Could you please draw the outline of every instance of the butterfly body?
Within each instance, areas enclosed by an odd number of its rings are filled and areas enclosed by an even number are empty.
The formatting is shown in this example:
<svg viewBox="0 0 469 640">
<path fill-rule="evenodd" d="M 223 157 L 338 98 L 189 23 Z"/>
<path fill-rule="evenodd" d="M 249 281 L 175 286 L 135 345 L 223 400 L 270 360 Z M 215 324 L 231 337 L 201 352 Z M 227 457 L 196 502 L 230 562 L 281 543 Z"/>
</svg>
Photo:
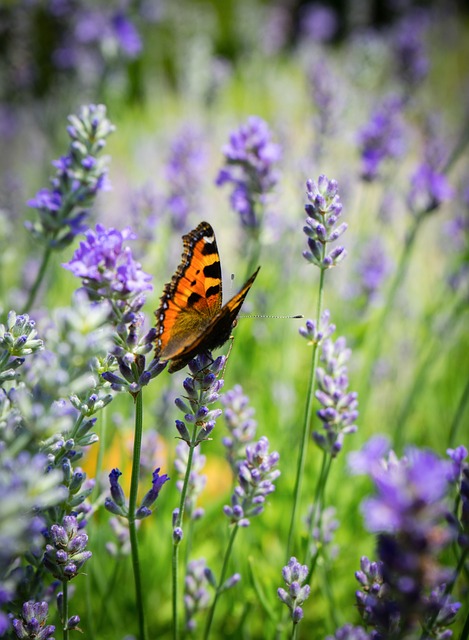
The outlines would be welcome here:
<svg viewBox="0 0 469 640">
<path fill-rule="evenodd" d="M 157 332 L 155 356 L 164 361 L 170 361 L 169 369 L 171 373 L 183 368 L 190 360 L 200 353 L 213 350 L 223 345 L 229 338 L 237 316 L 248 292 L 257 275 L 259 267 L 236 295 L 223 306 L 222 301 L 222 275 L 218 250 L 213 229 L 208 223 L 202 222 L 192 231 L 183 237 L 183 248 L 182 261 L 169 283 L 165 285 L 159 308 L 155 313 L 157 321 Z"/>
</svg>

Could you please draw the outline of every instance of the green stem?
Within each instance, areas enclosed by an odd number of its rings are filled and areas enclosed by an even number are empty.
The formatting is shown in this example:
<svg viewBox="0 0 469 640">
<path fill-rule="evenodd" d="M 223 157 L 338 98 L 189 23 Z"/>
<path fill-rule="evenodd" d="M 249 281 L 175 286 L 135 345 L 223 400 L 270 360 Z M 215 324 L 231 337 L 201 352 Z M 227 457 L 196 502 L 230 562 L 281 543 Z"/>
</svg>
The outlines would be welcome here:
<svg viewBox="0 0 469 640">
<path fill-rule="evenodd" d="M 214 599 L 208 615 L 204 636 L 204 639 L 207 640 L 209 636 L 215 610 L 219 597 L 221 594 L 221 588 L 225 582 L 228 565 L 234 543 L 239 527 L 237 523 L 236 523 L 233 528 L 225 554 L 220 577 Z"/>
<path fill-rule="evenodd" d="M 95 474 L 95 478 L 98 480 L 95 487 L 93 496 L 95 501 L 98 497 L 100 492 L 99 481 L 103 467 L 103 463 L 106 445 L 107 427 L 107 407 L 102 408 L 101 421 L 101 429 Z"/>
<path fill-rule="evenodd" d="M 63 633 L 63 640 L 68 640 L 69 636 L 68 623 L 69 616 L 68 609 L 68 581 L 64 580 L 62 584 L 62 591 L 63 595 L 61 617 L 62 617 Z"/>
<path fill-rule="evenodd" d="M 435 339 L 428 345 L 429 339 L 425 340 L 427 348 L 423 357 L 420 358 L 420 364 L 415 374 L 409 391 L 396 421 L 396 427 L 394 437 L 394 449 L 397 453 L 401 450 L 403 442 L 403 436 L 408 419 L 412 412 L 413 407 L 416 406 L 416 400 L 418 396 L 426 387 L 425 383 L 427 376 L 431 371 L 436 359 L 441 353 L 441 339 Z M 467 300 L 459 300 L 454 306 L 438 333 L 444 336 L 453 327 L 462 310 L 467 306 Z M 452 437 L 450 434 L 449 446 L 452 446 Z M 441 302 L 436 308 L 441 308 L 444 302 Z"/>
<path fill-rule="evenodd" d="M 375 325 L 372 335 L 372 342 L 370 346 L 363 370 L 363 375 L 361 376 L 362 386 L 358 394 L 361 404 L 362 421 L 365 422 L 364 418 L 365 412 L 365 404 L 370 395 L 372 374 L 376 362 L 380 354 L 380 350 L 383 340 L 383 336 L 386 335 L 386 327 L 389 320 L 390 314 L 395 302 L 396 295 L 405 277 L 408 267 L 419 228 L 422 221 L 426 215 L 419 215 L 414 218 L 414 223 L 406 237 L 403 249 L 395 275 L 390 287 L 384 304 Z"/>
<path fill-rule="evenodd" d="M 319 531 L 321 526 L 325 490 L 331 467 L 333 458 L 324 452 L 323 460 L 320 475 L 318 481 L 310 524 L 310 529 L 307 540 L 306 563 L 310 565 L 310 571 L 308 575 L 308 581 L 311 584 L 314 571 L 320 551 L 319 547 L 314 557 L 311 559 L 310 543 L 316 519 L 316 515 L 319 511 L 319 517 L 316 525 Z"/>
<path fill-rule="evenodd" d="M 178 572 L 179 564 L 179 550 L 180 540 L 175 540 L 173 536 L 172 574 L 172 600 L 173 622 L 173 639 L 178 640 L 180 633 L 179 627 L 178 604 L 178 593 L 179 587 Z M 179 509 L 174 528 L 180 528 L 183 521 L 187 490 L 188 488 L 192 464 L 194 449 L 196 445 L 195 443 L 197 432 L 199 425 L 195 422 L 191 440 L 189 447 L 188 459 L 180 499 Z"/>
<path fill-rule="evenodd" d="M 291 556 L 297 515 L 301 494 L 307 447 L 309 436 L 316 379 L 316 371 L 319 355 L 318 343 L 314 343 L 313 347 L 309 382 L 308 386 L 304 418 L 303 426 L 300 443 L 300 447 L 298 455 L 297 470 L 294 488 L 293 499 L 293 504 L 287 545 L 286 562 L 288 562 Z M 320 326 L 319 325 L 322 309 L 324 282 L 325 271 L 321 269 L 320 276 L 318 298 L 316 314 L 316 327 Z"/>
<path fill-rule="evenodd" d="M 45 249 L 40 267 L 34 283 L 29 293 L 28 299 L 23 308 L 22 313 L 26 313 L 29 312 L 33 305 L 37 295 L 40 286 L 43 280 L 46 271 L 52 251 L 51 247 L 47 246 Z"/>
<path fill-rule="evenodd" d="M 136 525 L 135 515 L 137 500 L 140 466 L 141 445 L 143 428 L 143 409 L 142 392 L 141 390 L 134 396 L 135 404 L 135 428 L 132 467 L 131 482 L 129 500 L 129 512 L 128 519 L 131 549 L 131 554 L 135 586 L 136 602 L 139 631 L 139 640 L 146 640 L 147 635 L 146 631 L 142 589 Z"/>
<path fill-rule="evenodd" d="M 452 422 L 449 435 L 448 445 L 453 448 L 457 433 L 457 432 L 469 400 L 469 378 L 465 386 Z"/>
<path fill-rule="evenodd" d="M 469 612 L 468 612 L 459 640 L 467 640 L 469 637 Z"/>
<path fill-rule="evenodd" d="M 296 640 L 298 636 L 298 623 L 293 622 L 292 625 L 292 627 L 291 640 Z"/>
</svg>

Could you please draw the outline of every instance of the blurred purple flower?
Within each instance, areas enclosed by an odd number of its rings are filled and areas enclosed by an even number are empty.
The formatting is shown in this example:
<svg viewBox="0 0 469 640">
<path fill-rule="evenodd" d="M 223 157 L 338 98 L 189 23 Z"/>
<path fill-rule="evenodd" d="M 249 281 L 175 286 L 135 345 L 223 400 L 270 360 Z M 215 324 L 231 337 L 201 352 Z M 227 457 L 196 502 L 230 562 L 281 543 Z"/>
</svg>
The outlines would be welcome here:
<svg viewBox="0 0 469 640">
<path fill-rule="evenodd" d="M 427 25 L 427 21 L 425 13 L 421 10 L 417 10 L 409 13 L 396 24 L 393 31 L 392 41 L 391 45 L 394 56 L 397 75 L 403 82 L 406 86 L 408 91 L 417 87 L 424 79 L 427 75 L 429 70 L 429 60 L 425 51 L 424 36 L 424 31 Z"/>
<path fill-rule="evenodd" d="M 399 638 L 416 629 L 419 622 L 429 624 L 429 620 L 440 629 L 442 625 L 442 611 L 448 611 L 448 605 L 455 616 L 458 606 L 449 600 L 441 588 L 453 574 L 439 563 L 439 555 L 454 539 L 453 529 L 448 522 L 448 504 L 450 484 L 451 464 L 439 458 L 432 451 L 409 449 L 406 456 L 399 460 L 394 454 L 379 464 L 370 465 L 369 471 L 375 486 L 376 495 L 361 502 L 367 530 L 378 534 L 377 548 L 379 563 L 371 563 L 366 558 L 362 560 L 362 571 L 356 574 L 364 590 L 357 592 L 358 607 L 365 622 L 381 632 L 392 630 Z M 439 601 L 435 603 L 436 593 L 440 593 Z"/>
<path fill-rule="evenodd" d="M 319 3 L 312 3 L 305 6 L 300 17 L 300 24 L 301 32 L 308 38 L 320 43 L 329 42 L 335 36 L 338 30 L 338 19 L 336 11 L 332 7 Z"/>
<path fill-rule="evenodd" d="M 207 608 L 210 602 L 210 597 L 207 588 L 208 584 L 206 563 L 205 559 L 191 560 L 187 566 L 187 570 L 184 587 L 184 604 L 186 624 L 186 629 L 191 632 L 195 631 L 197 624 L 195 617 L 197 613 Z"/>
<path fill-rule="evenodd" d="M 257 204 L 266 205 L 267 197 L 277 184 L 279 176 L 275 167 L 281 157 L 281 150 L 279 145 L 272 142 L 270 130 L 266 122 L 257 116 L 251 116 L 240 128 L 231 134 L 229 144 L 225 145 L 222 150 L 225 157 L 225 166 L 220 170 L 215 182 L 219 187 L 226 183 L 232 183 L 231 206 L 240 215 L 241 223 L 244 227 L 254 229 L 258 227 L 261 219 L 259 213 L 256 209 Z"/>
<path fill-rule="evenodd" d="M 385 455 L 387 455 L 390 449 L 390 441 L 386 436 L 377 434 L 366 441 L 361 450 L 349 453 L 347 460 L 349 471 L 353 474 L 359 475 L 364 474 L 373 475 L 376 467 L 380 466 Z"/>
<path fill-rule="evenodd" d="M 404 154 L 406 147 L 406 135 L 402 115 L 403 100 L 396 96 L 388 96 L 373 112 L 368 123 L 362 127 L 358 133 L 358 143 L 361 155 L 361 178 L 366 181 L 372 181 L 378 178 L 383 162 L 389 159 L 397 160 Z"/>
<path fill-rule="evenodd" d="M 253 418 L 255 411 L 249 404 L 249 398 L 243 392 L 241 385 L 235 385 L 233 389 L 223 394 L 220 399 L 224 407 L 224 417 L 230 436 L 224 437 L 222 441 L 227 451 L 226 455 L 229 463 L 234 473 L 237 473 L 237 464 L 244 457 L 246 446 L 252 444 L 254 439 L 257 427 L 257 421 Z"/>
<path fill-rule="evenodd" d="M 231 506 L 224 506 L 224 512 L 232 524 L 239 526 L 246 527 L 250 525 L 249 518 L 263 513 L 266 497 L 275 490 L 274 482 L 280 476 L 280 471 L 273 468 L 278 464 L 279 456 L 277 452 L 269 453 L 269 443 L 266 437 L 261 437 L 259 441 L 246 447 L 246 458 L 238 463 L 238 482 L 231 499 Z"/>
<path fill-rule="evenodd" d="M 315 59 L 308 73 L 310 84 L 310 92 L 316 111 L 314 118 L 314 122 L 316 138 L 314 144 L 314 157 L 317 163 L 321 161 L 325 143 L 332 136 L 336 129 L 337 124 L 339 107 L 338 98 L 338 82 L 333 73 L 327 58 L 323 58 Z"/>
<path fill-rule="evenodd" d="M 165 171 L 169 191 L 166 201 L 166 206 L 170 213 L 172 228 L 178 231 L 182 231 L 186 228 L 188 216 L 192 213 L 199 214 L 201 207 L 200 200 L 204 176 L 206 171 L 207 154 L 202 135 L 190 126 L 185 126 L 179 133 L 173 141 Z"/>
<path fill-rule="evenodd" d="M 411 212 L 417 214 L 428 213 L 437 209 L 444 202 L 452 199 L 455 193 L 453 188 L 449 183 L 445 175 L 429 164 L 425 162 L 419 165 L 411 177 L 411 184 L 407 199 L 407 203 Z"/>
<path fill-rule="evenodd" d="M 386 278 L 389 274 L 391 269 L 391 263 L 386 253 L 383 241 L 379 235 L 370 241 L 359 251 L 359 261 L 356 266 L 357 273 L 359 281 L 357 293 L 365 298 L 365 304 L 372 302 L 378 295 Z"/>
<path fill-rule="evenodd" d="M 344 625 L 340 628 L 336 630 L 334 636 L 326 636 L 326 640 L 377 640 L 377 639 L 368 634 L 364 628 L 360 626 L 354 626 L 348 623 Z"/>
<path fill-rule="evenodd" d="M 134 58 L 139 56 L 142 50 L 142 40 L 133 22 L 121 10 L 113 15 L 111 21 L 114 32 L 122 50 L 130 58 Z"/>
<path fill-rule="evenodd" d="M 77 277 L 82 279 L 83 285 L 91 299 L 125 300 L 130 297 L 139 296 L 145 291 L 153 289 L 150 283 L 151 276 L 142 271 L 140 264 L 134 261 L 130 247 L 124 246 L 125 241 L 136 237 L 129 227 L 121 231 L 111 228 L 107 230 L 102 226 L 98 224 L 95 231 L 89 230 L 86 234 L 86 241 L 82 242 L 70 261 L 62 266 L 70 271 Z"/>
</svg>

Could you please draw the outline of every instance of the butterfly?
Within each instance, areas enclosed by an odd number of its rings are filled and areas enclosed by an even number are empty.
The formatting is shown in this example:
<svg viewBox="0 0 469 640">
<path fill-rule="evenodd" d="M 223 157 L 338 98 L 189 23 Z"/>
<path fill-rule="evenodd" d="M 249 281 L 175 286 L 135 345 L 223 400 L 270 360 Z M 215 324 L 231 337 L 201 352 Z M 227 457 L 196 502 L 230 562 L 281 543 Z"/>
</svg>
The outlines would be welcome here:
<svg viewBox="0 0 469 640">
<path fill-rule="evenodd" d="M 250 277 L 239 292 L 222 306 L 222 275 L 218 250 L 213 228 L 206 222 L 201 222 L 195 229 L 183 236 L 183 246 L 182 261 L 169 283 L 165 285 L 158 309 L 155 313 L 157 324 L 155 355 L 163 361 L 170 361 L 169 372 L 172 373 L 181 369 L 198 354 L 215 349 L 223 345 L 229 338 L 242 305 L 258 273 L 260 266 Z"/>
</svg>

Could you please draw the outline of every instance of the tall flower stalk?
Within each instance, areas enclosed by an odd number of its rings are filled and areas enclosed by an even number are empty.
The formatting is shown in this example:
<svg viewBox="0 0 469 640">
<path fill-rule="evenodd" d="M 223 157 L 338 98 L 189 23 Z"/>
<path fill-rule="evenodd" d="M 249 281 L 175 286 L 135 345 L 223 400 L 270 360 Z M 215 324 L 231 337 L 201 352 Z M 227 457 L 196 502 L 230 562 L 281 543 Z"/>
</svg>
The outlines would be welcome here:
<svg viewBox="0 0 469 640">
<path fill-rule="evenodd" d="M 63 266 L 82 279 L 83 287 L 90 300 L 108 305 L 108 322 L 115 327 L 114 337 L 115 346 L 108 359 L 106 370 L 101 372 L 102 377 L 115 390 L 126 390 L 133 398 L 135 410 L 135 423 L 129 503 L 126 507 L 117 482 L 119 471 L 110 476 L 112 499 L 105 504 L 112 513 L 125 517 L 128 521 L 140 640 L 146 640 L 147 636 L 139 557 L 136 521 L 151 514 L 150 507 L 156 499 L 162 484 L 169 478 L 158 475 L 159 469 L 154 472 L 152 489 L 145 497 L 141 505 L 137 509 L 137 500 L 143 427 L 143 388 L 164 369 L 165 365 L 153 359 L 147 367 L 145 355 L 152 350 L 155 333 L 154 328 L 141 337 L 144 318 L 141 309 L 145 301 L 144 292 L 152 288 L 149 282 L 151 278 L 134 259 L 126 241 L 136 237 L 129 228 L 120 231 L 97 225 L 96 231 L 89 230 L 86 235 L 86 241 L 82 242 L 70 261 Z"/>
<path fill-rule="evenodd" d="M 342 205 L 339 198 L 337 182 L 321 175 L 316 183 L 311 180 L 306 181 L 308 202 L 305 206 L 305 210 L 308 215 L 304 229 L 306 235 L 308 239 L 308 250 L 303 252 L 305 259 L 319 268 L 320 272 L 315 320 L 307 320 L 306 329 L 300 330 L 301 334 L 309 339 L 312 346 L 311 363 L 302 431 L 300 437 L 300 445 L 298 456 L 292 508 L 286 553 L 286 563 L 290 559 L 293 547 L 297 515 L 301 495 L 308 439 L 311 427 L 313 400 L 316 383 L 316 372 L 319 355 L 318 349 L 321 341 L 331 333 L 328 323 L 328 315 L 322 316 L 325 275 L 327 270 L 337 265 L 347 255 L 343 246 L 336 246 L 328 252 L 328 245 L 338 239 L 346 231 L 347 223 L 336 224 L 342 212 Z"/>
<path fill-rule="evenodd" d="M 209 410 L 209 406 L 216 402 L 224 382 L 222 377 L 226 361 L 225 356 L 221 356 L 214 360 L 206 355 L 199 355 L 189 363 L 190 376 L 183 381 L 185 396 L 176 399 L 176 405 L 184 415 L 184 421 L 176 419 L 176 427 L 180 437 L 189 447 L 184 478 L 182 483 L 179 507 L 174 510 L 173 515 L 172 589 L 173 629 L 173 639 L 177 640 L 180 636 L 179 607 L 179 550 L 183 535 L 184 512 L 189 503 L 189 495 L 192 473 L 192 465 L 196 448 L 203 441 L 208 440 L 217 420 L 221 413 L 220 409 Z"/>
<path fill-rule="evenodd" d="M 220 595 L 240 580 L 239 574 L 235 574 L 227 579 L 229 563 L 235 540 L 240 527 L 250 527 L 250 518 L 261 514 L 264 510 L 266 497 L 276 489 L 274 483 L 280 474 L 279 470 L 275 468 L 279 460 L 279 454 L 275 452 L 269 452 L 269 443 L 266 437 L 261 437 L 258 442 L 246 447 L 245 458 L 238 463 L 238 483 L 235 487 L 231 500 L 231 505 L 224 506 L 224 512 L 232 526 L 230 537 L 224 556 L 220 576 L 218 583 L 212 575 L 210 581 L 215 589 L 215 596 L 207 618 L 204 636 L 205 640 L 209 638 L 211 628 L 216 608 Z"/>
<path fill-rule="evenodd" d="M 37 210 L 38 218 L 35 222 L 27 221 L 26 226 L 36 241 L 43 245 L 44 250 L 40 266 L 25 303 L 24 312 L 29 311 L 33 305 L 47 269 L 52 252 L 61 250 L 71 244 L 76 236 L 87 228 L 85 221 L 98 192 L 106 187 L 106 179 L 108 158 L 100 155 L 106 144 L 106 138 L 114 131 L 114 127 L 106 116 L 106 108 L 102 105 L 89 105 L 81 108 L 79 114 L 69 116 L 69 124 L 67 131 L 71 141 L 67 154 L 54 162 L 57 171 L 51 181 L 51 188 L 43 188 L 28 202 L 29 206 Z"/>
</svg>

